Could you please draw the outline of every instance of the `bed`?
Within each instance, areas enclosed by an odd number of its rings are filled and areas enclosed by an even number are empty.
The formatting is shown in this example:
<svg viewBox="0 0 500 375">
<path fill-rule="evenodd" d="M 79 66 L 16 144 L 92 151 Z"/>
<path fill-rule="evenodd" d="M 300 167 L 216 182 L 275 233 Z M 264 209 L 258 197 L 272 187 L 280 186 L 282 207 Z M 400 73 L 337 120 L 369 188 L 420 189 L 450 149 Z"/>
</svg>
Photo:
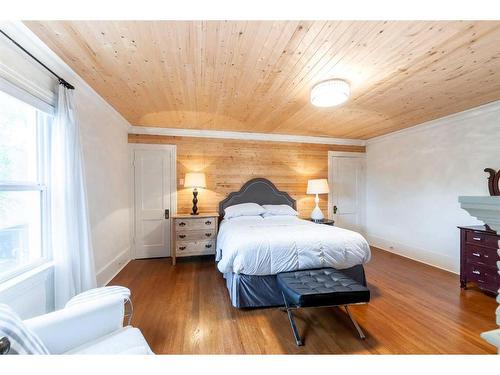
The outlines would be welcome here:
<svg viewBox="0 0 500 375">
<path fill-rule="evenodd" d="M 280 306 L 284 304 L 275 276 L 281 272 L 329 267 L 339 269 L 360 283 L 366 285 L 365 275 L 363 265 L 370 260 L 370 250 L 366 241 L 359 233 L 335 227 L 317 224 L 291 216 L 272 216 L 268 217 L 243 217 L 227 220 L 221 217 L 220 229 L 217 238 L 216 260 L 218 269 L 224 276 L 233 307 L 242 308 Z M 238 204 L 251 202 L 263 205 L 269 204 L 276 205 L 284 204 L 296 209 L 296 202 L 285 192 L 279 191 L 271 181 L 263 178 L 256 178 L 245 183 L 239 191 L 231 193 L 219 205 L 219 212 L 223 215 L 225 208 Z"/>
</svg>

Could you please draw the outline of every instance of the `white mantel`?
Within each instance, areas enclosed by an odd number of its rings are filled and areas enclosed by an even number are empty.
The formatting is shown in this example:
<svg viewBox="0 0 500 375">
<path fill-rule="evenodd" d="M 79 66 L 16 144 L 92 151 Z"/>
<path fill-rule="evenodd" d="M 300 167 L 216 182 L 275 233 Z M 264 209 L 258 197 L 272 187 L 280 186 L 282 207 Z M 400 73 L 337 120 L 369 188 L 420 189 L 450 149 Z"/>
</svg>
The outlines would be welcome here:
<svg viewBox="0 0 500 375">
<path fill-rule="evenodd" d="M 461 207 L 474 217 L 486 224 L 492 229 L 500 233 L 500 196 L 460 196 L 459 200 Z M 482 333 L 481 336 L 488 342 L 497 347 L 500 355 L 500 329 L 495 330 Z M 496 312 L 496 322 L 500 327 L 500 306 Z M 497 301 L 500 305 L 500 289 L 497 297 Z M 500 240 L 498 246 L 498 253 L 500 257 Z M 497 264 L 500 273 L 500 260 Z"/>
<path fill-rule="evenodd" d="M 484 223 L 489 225 L 490 228 L 500 233 L 500 196 L 460 196 L 459 200 L 462 209 L 466 210 L 471 215 Z"/>
</svg>

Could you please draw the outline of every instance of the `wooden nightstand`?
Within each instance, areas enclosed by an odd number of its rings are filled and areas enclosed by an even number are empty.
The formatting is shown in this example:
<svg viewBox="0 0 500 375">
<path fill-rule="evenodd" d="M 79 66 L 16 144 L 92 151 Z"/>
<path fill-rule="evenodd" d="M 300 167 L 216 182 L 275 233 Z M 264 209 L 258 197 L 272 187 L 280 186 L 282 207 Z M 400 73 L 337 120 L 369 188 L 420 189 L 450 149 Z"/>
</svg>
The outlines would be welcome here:
<svg viewBox="0 0 500 375">
<path fill-rule="evenodd" d="M 309 218 L 305 219 L 313 222 L 317 224 L 323 224 L 327 225 L 334 226 L 335 220 L 325 219 L 321 221 L 315 221 Z"/>
<path fill-rule="evenodd" d="M 172 247 L 171 251 L 172 257 L 172 264 L 176 265 L 176 257 L 183 257 L 215 254 L 216 246 L 216 240 L 219 214 L 215 212 L 211 213 L 201 213 L 197 215 L 183 214 L 179 214 L 173 215 L 172 226 Z"/>
</svg>

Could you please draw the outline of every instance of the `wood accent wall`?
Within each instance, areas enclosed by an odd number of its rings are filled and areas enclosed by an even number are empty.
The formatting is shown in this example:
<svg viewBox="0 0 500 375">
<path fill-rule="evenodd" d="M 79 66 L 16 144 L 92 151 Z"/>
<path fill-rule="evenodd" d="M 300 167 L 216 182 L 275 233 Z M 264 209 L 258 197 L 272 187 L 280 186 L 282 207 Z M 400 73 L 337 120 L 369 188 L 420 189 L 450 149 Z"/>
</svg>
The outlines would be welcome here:
<svg viewBox="0 0 500 375">
<path fill-rule="evenodd" d="M 129 143 L 172 144 L 177 146 L 177 169 L 178 213 L 188 213 L 191 209 L 192 191 L 180 185 L 179 180 L 184 178 L 185 172 L 198 171 L 205 172 L 207 180 L 207 189 L 200 189 L 198 206 L 201 212 L 205 211 L 217 211 L 219 202 L 231 192 L 239 190 L 243 183 L 254 177 L 265 177 L 272 181 L 280 190 L 288 192 L 297 202 L 298 210 L 301 216 L 308 217 L 314 206 L 314 196 L 305 194 L 308 179 L 319 178 L 327 178 L 328 172 L 328 151 L 340 151 L 365 152 L 365 146 L 328 145 L 297 143 L 249 141 L 221 139 L 145 135 L 128 134 Z M 328 199 L 326 195 L 320 197 L 320 205 L 326 216 Z"/>
</svg>

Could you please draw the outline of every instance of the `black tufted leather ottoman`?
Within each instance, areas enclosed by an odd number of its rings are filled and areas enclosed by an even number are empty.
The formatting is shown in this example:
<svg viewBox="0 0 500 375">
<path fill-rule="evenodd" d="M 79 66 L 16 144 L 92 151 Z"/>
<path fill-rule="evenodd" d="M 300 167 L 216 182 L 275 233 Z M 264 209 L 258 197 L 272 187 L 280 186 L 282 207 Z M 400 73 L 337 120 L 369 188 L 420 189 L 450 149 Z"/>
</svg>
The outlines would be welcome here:
<svg viewBox="0 0 500 375">
<path fill-rule="evenodd" d="M 308 307 L 344 306 L 360 337 L 364 339 L 365 337 L 361 329 L 349 311 L 348 305 L 355 304 L 361 304 L 369 302 L 370 298 L 370 292 L 368 288 L 344 274 L 342 271 L 331 268 L 286 272 L 277 275 L 277 282 L 282 292 L 286 310 L 290 321 L 297 345 L 302 345 L 302 341 L 296 327 L 291 309 L 295 308 Z"/>
</svg>

